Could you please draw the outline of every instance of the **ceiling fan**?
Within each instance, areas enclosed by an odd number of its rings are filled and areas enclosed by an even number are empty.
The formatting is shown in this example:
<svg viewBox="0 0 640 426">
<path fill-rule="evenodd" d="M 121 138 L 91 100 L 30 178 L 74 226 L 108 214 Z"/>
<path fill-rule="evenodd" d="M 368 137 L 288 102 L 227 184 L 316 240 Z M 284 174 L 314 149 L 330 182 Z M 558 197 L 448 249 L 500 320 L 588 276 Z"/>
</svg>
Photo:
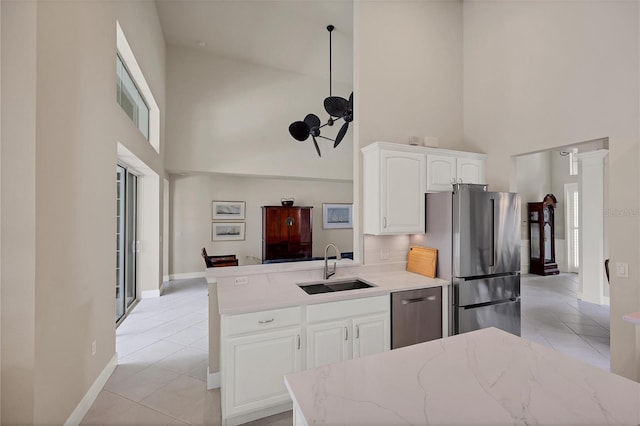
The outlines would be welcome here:
<svg viewBox="0 0 640 426">
<path fill-rule="evenodd" d="M 335 27 L 328 24 L 327 29 L 329 33 L 329 53 L 330 89 L 329 97 L 325 98 L 324 103 L 325 110 L 329 115 L 327 122 L 322 124 L 320 118 L 316 115 L 311 113 L 306 115 L 304 120 L 293 122 L 289 127 L 289 132 L 297 141 L 306 141 L 311 136 L 317 153 L 321 158 L 321 152 L 316 138 L 326 139 L 334 142 L 334 149 L 338 146 L 348 131 L 349 123 L 353 122 L 353 92 L 348 99 L 336 96 L 332 96 L 332 87 L 331 83 L 332 73 L 331 61 L 332 51 L 331 34 Z M 344 122 L 334 140 L 321 135 L 320 129 L 326 126 L 333 126 L 333 124 L 342 119 Z"/>
</svg>

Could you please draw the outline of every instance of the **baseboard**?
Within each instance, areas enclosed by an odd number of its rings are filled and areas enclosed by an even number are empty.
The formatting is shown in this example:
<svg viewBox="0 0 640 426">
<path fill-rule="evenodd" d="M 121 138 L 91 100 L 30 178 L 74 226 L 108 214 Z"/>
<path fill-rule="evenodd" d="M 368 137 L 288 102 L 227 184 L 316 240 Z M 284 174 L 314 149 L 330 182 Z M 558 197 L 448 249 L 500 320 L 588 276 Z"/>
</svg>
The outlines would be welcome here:
<svg viewBox="0 0 640 426">
<path fill-rule="evenodd" d="M 603 296 L 602 299 L 602 304 L 605 305 L 610 306 L 610 297 Z"/>
<path fill-rule="evenodd" d="M 163 275 L 163 282 L 166 282 L 170 280 L 170 275 Z"/>
<path fill-rule="evenodd" d="M 117 353 L 115 353 L 103 370 L 88 390 L 82 399 L 64 424 L 66 426 L 79 425 L 82 420 L 93 404 L 109 378 L 117 366 L 118 357 Z"/>
<path fill-rule="evenodd" d="M 219 388 L 221 387 L 221 381 L 220 372 L 213 373 L 213 374 L 209 373 L 209 368 L 207 368 L 207 389 L 209 390 Z"/>
<path fill-rule="evenodd" d="M 142 291 L 142 297 L 143 299 L 150 298 L 159 297 L 161 293 L 160 290 L 161 289 L 156 289 L 152 290 L 146 290 Z"/>
<path fill-rule="evenodd" d="M 203 271 L 199 272 L 192 272 L 188 273 L 170 274 L 168 279 L 173 280 L 189 279 L 196 278 L 201 278 L 205 277 L 205 273 L 206 272 Z"/>
</svg>

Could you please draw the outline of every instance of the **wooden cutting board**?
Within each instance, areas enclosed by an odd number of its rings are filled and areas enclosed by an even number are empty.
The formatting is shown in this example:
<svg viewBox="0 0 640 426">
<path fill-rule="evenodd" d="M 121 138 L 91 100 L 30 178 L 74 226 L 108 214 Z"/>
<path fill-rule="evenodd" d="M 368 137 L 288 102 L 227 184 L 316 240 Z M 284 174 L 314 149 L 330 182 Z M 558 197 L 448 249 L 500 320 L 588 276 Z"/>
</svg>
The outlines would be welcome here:
<svg viewBox="0 0 640 426">
<path fill-rule="evenodd" d="M 418 246 L 413 246 L 409 249 L 407 264 L 407 271 L 417 273 L 428 277 L 435 278 L 436 274 L 437 253 L 437 249 Z"/>
</svg>

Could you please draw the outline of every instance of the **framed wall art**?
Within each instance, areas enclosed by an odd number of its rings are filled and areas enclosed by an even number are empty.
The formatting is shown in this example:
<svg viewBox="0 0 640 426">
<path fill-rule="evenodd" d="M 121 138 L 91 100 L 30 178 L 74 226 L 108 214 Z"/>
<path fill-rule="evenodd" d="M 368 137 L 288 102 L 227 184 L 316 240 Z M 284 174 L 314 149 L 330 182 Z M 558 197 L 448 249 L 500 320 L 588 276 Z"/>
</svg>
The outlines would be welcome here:
<svg viewBox="0 0 640 426">
<path fill-rule="evenodd" d="M 212 201 L 212 220 L 245 220 L 245 201 Z"/>
<path fill-rule="evenodd" d="M 212 222 L 212 241 L 240 241 L 245 240 L 245 222 Z"/>
<path fill-rule="evenodd" d="M 353 204 L 349 203 L 337 203 L 331 204 L 327 203 L 323 203 L 323 229 L 349 229 L 353 227 Z"/>
</svg>

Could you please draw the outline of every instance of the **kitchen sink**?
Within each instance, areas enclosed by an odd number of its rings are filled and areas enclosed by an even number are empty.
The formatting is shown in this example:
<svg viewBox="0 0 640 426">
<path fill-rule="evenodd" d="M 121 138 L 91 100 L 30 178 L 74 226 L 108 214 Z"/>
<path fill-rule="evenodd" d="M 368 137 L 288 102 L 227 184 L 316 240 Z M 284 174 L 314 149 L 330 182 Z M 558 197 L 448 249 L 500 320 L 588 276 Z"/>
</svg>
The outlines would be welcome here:
<svg viewBox="0 0 640 426">
<path fill-rule="evenodd" d="M 309 295 L 316 294 L 334 292 L 353 290 L 373 287 L 374 286 L 358 279 L 351 279 L 347 280 L 318 282 L 314 283 L 301 283 L 297 285 Z"/>
</svg>

